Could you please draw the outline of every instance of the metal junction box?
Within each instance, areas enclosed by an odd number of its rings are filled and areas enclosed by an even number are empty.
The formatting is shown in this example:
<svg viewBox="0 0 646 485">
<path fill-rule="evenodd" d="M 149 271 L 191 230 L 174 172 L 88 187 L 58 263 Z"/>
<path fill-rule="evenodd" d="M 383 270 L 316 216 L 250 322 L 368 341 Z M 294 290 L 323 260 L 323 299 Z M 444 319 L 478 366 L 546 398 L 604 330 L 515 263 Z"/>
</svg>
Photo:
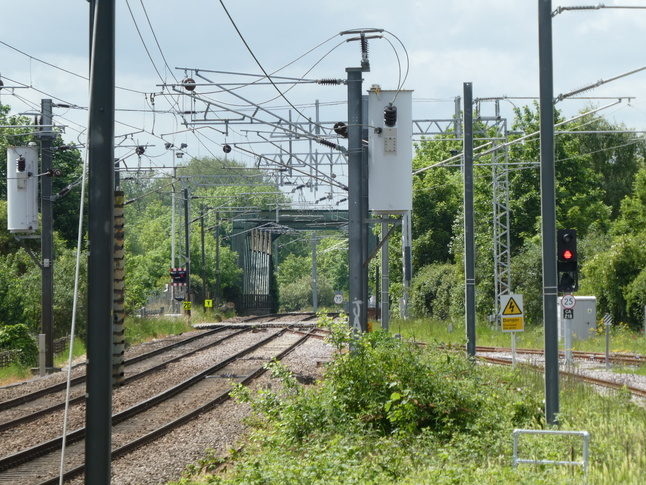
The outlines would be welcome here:
<svg viewBox="0 0 646 485">
<path fill-rule="evenodd" d="M 382 90 L 374 85 L 368 95 L 369 157 L 369 174 L 368 178 L 369 190 L 369 210 L 380 213 L 398 213 L 412 210 L 412 163 L 413 153 L 412 130 L 412 91 L 404 90 L 400 91 Z M 392 114 L 393 118 L 386 125 L 385 116 L 385 109 L 391 106 L 396 109 Z"/>
<path fill-rule="evenodd" d="M 578 296 L 567 295 L 558 298 L 558 332 L 560 342 L 565 339 L 565 327 L 564 318 L 571 318 L 571 324 L 573 339 L 586 339 L 594 335 L 597 323 L 596 318 L 596 307 L 597 299 L 593 296 Z"/>
</svg>

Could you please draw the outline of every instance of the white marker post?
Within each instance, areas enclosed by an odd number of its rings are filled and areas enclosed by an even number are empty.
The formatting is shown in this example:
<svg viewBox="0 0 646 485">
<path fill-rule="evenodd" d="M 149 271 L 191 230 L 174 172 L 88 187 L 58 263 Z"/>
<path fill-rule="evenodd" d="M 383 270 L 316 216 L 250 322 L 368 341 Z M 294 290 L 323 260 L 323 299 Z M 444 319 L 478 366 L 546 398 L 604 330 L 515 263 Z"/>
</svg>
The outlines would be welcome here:
<svg viewBox="0 0 646 485">
<path fill-rule="evenodd" d="M 611 368 L 610 367 L 609 358 L 609 332 L 613 322 L 612 316 L 607 312 L 604 316 L 604 322 L 606 338 L 606 345 L 605 364 L 607 369 Z"/>
<path fill-rule="evenodd" d="M 567 364 L 570 365 L 573 363 L 572 346 L 572 322 L 574 318 L 574 308 L 576 304 L 576 298 L 570 294 L 565 294 L 561 300 L 563 315 L 565 346 L 565 359 Z"/>
</svg>

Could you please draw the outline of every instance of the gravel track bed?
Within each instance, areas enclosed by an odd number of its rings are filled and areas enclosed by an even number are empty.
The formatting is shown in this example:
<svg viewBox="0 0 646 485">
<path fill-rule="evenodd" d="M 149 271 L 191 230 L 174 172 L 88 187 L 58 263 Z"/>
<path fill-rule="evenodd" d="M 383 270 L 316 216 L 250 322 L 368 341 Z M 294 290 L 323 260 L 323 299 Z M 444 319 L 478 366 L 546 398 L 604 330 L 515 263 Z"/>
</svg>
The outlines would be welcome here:
<svg viewBox="0 0 646 485">
<path fill-rule="evenodd" d="M 234 332 L 235 331 L 224 331 L 219 333 L 185 345 L 167 352 L 161 355 L 155 356 L 125 367 L 125 377 L 127 378 L 162 364 L 185 353 L 218 341 Z M 66 393 L 66 389 L 58 392 L 52 393 L 35 400 L 16 407 L 0 411 L 0 423 L 4 423 L 48 408 L 54 404 L 65 401 Z M 71 387 L 70 399 L 74 399 L 82 396 L 85 392 L 85 383 Z M 154 350 L 154 348 L 148 348 L 147 352 Z M 160 342 L 156 347 L 161 348 L 162 346 Z M 79 373 L 80 376 L 84 375 L 84 371 Z"/>
<path fill-rule="evenodd" d="M 249 332 L 236 337 L 206 351 L 191 356 L 169 365 L 162 371 L 153 374 L 124 387 L 113 390 L 113 399 L 112 406 L 113 414 L 122 411 L 144 400 L 152 397 L 192 376 L 201 370 L 213 365 L 241 349 L 267 337 L 269 332 L 259 332 L 253 333 Z M 6 456 L 39 443 L 46 440 L 56 438 L 62 434 L 63 418 L 62 410 L 43 417 L 14 429 L 0 433 L 0 456 Z M 85 404 L 70 408 L 68 423 L 68 432 L 84 426 L 85 418 Z"/>
<path fill-rule="evenodd" d="M 4 402 L 47 387 L 67 381 L 67 365 L 60 371 L 43 377 L 38 376 L 28 380 L 0 387 L 0 402 Z M 206 333 L 209 330 L 196 330 L 190 332 L 158 339 L 132 346 L 125 350 L 124 355 L 126 360 L 133 358 L 165 346 L 175 342 L 183 340 L 190 336 Z M 85 358 L 73 363 L 72 374 L 72 378 L 85 374 Z"/>
<path fill-rule="evenodd" d="M 247 429 L 243 422 L 244 418 L 252 414 L 249 405 L 236 403 L 231 400 L 151 444 L 113 462 L 111 485 L 157 485 L 180 479 L 183 471 L 188 464 L 195 463 L 210 450 L 217 456 L 225 456 L 230 448 L 236 447 Z M 318 339 L 310 338 L 282 360 L 298 376 L 306 376 L 317 380 L 323 377 L 324 363 L 332 358 L 334 351 L 331 346 Z M 273 380 L 265 373 L 250 386 L 255 389 L 267 387 Z M 69 482 L 75 485 L 83 485 L 83 480 L 79 478 Z"/>
</svg>

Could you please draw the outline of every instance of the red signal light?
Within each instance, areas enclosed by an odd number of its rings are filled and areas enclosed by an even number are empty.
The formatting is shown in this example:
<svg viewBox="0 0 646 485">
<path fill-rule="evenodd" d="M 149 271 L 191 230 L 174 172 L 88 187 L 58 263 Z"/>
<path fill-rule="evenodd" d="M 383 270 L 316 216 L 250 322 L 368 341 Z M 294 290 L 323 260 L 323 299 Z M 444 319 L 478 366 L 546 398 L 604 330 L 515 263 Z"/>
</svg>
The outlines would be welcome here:
<svg viewBox="0 0 646 485">
<path fill-rule="evenodd" d="M 572 251 L 568 250 L 565 250 L 563 253 L 563 259 L 568 260 L 572 259 L 573 255 Z"/>
</svg>

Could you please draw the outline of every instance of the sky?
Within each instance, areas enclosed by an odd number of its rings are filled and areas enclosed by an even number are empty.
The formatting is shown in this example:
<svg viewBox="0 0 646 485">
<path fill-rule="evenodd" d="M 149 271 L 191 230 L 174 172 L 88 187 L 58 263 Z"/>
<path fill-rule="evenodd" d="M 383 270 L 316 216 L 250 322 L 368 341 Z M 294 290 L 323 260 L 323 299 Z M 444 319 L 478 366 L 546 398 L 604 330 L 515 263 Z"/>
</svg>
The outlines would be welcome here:
<svg viewBox="0 0 646 485">
<path fill-rule="evenodd" d="M 329 0 L 321 4 L 302 0 L 183 0 L 117 0 L 116 59 L 116 156 L 129 160 L 130 166 L 171 166 L 175 159 L 165 144 L 185 145 L 187 157 L 223 156 L 222 145 L 241 146 L 226 156 L 250 165 L 257 159 L 252 154 L 288 149 L 285 142 L 274 148 L 259 143 L 257 135 L 265 127 L 236 125 L 234 120 L 253 111 L 256 103 L 282 117 L 300 121 L 316 119 L 315 102 L 320 101 L 318 119 L 324 122 L 345 121 L 347 87 L 311 83 L 279 84 L 284 99 L 272 85 L 256 85 L 234 90 L 238 97 L 220 91 L 237 83 L 254 81 L 262 71 L 293 79 L 345 79 L 347 67 L 359 67 L 361 59 L 359 44 L 338 33 L 359 28 L 384 29 L 383 38 L 369 40 L 370 72 L 364 74 L 364 89 L 376 83 L 384 89 L 413 89 L 413 119 L 449 119 L 455 114 L 455 98 L 463 95 L 463 82 L 473 82 L 473 98 L 500 98 L 501 113 L 511 127 L 514 106 L 530 105 L 539 95 L 538 46 L 538 5 L 540 0 L 371 0 Z M 65 127 L 64 140 L 84 144 L 88 101 L 88 4 L 86 0 L 0 0 L 2 19 L 0 30 L 0 77 L 5 87 L 0 92 L 0 103 L 11 106 L 11 114 L 36 112 L 43 97 L 74 108 L 55 108 L 55 124 Z M 602 80 L 617 79 L 579 96 L 593 99 L 565 99 L 556 105 L 566 117 L 575 116 L 582 107 L 614 105 L 598 112 L 607 119 L 637 130 L 646 130 L 646 70 L 619 77 L 646 66 L 642 35 L 646 31 L 646 0 L 606 0 L 605 7 L 645 7 L 563 11 L 553 18 L 554 95 L 569 93 Z M 193 105 L 185 90 L 171 87 L 191 73 L 190 69 L 198 69 L 211 81 L 222 86 L 199 86 L 195 91 L 214 102 L 209 112 L 221 122 L 186 126 L 191 117 L 178 112 L 196 110 L 204 116 L 205 103 Z M 581 1 L 552 0 L 552 11 L 560 7 L 592 5 Z M 481 114 L 494 115 L 494 102 L 482 101 Z M 137 159 L 133 147 L 146 146 L 145 156 Z M 259 117 L 268 121 L 273 115 L 260 113 Z M 232 120 L 225 130 L 224 119 Z"/>
</svg>

